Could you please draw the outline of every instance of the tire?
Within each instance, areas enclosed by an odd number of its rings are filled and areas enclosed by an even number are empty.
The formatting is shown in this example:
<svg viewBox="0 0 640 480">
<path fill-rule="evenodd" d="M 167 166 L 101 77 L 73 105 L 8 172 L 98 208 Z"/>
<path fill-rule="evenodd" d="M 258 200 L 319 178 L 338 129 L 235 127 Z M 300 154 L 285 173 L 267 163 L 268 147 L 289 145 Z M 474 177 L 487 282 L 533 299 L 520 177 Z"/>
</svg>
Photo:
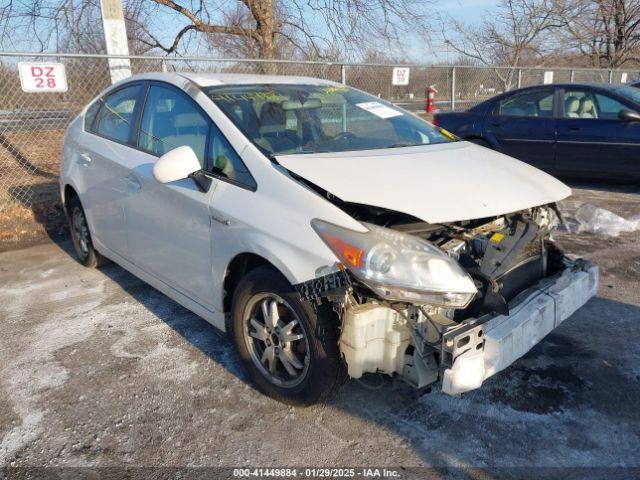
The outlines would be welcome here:
<svg viewBox="0 0 640 480">
<path fill-rule="evenodd" d="M 98 268 L 108 263 L 108 259 L 95 250 L 92 242 L 90 233 L 85 214 L 78 196 L 72 197 L 67 206 L 67 215 L 73 244 L 80 263 L 89 268 Z"/>
<path fill-rule="evenodd" d="M 493 149 L 493 148 L 490 143 L 483 139 L 479 138 L 471 138 L 466 141 L 468 141 L 475 144 L 489 149 Z"/>
<path fill-rule="evenodd" d="M 332 310 L 323 304 L 314 309 L 309 303 L 303 302 L 284 276 L 272 267 L 264 266 L 250 271 L 239 283 L 233 295 L 230 326 L 236 346 L 252 381 L 264 393 L 277 400 L 292 405 L 305 406 L 328 400 L 346 380 L 346 368 L 341 358 L 338 346 L 338 325 Z M 273 308 L 277 311 L 277 316 L 272 316 Z M 275 328 L 272 318 L 277 318 Z M 275 372 L 271 369 L 273 361 Z M 296 359 L 290 360 L 292 354 Z"/>
</svg>

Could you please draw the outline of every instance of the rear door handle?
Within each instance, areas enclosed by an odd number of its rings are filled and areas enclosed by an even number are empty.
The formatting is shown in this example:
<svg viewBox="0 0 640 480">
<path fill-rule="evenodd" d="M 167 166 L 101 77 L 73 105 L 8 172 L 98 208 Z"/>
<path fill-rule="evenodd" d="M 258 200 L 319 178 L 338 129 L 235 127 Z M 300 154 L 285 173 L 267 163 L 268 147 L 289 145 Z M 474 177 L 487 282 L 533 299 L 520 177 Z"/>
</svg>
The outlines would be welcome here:
<svg viewBox="0 0 640 480">
<path fill-rule="evenodd" d="M 571 131 L 579 131 L 581 128 L 578 126 L 570 126 L 569 129 Z"/>
<path fill-rule="evenodd" d="M 132 193 L 136 193 L 140 191 L 142 187 L 142 185 L 139 179 L 133 174 L 130 174 L 126 176 L 126 180 L 129 187 L 129 191 Z"/>
<path fill-rule="evenodd" d="M 91 164 L 92 160 L 90 156 L 86 153 L 82 153 L 81 155 L 80 153 L 80 159 L 79 163 L 85 166 L 89 166 Z"/>
</svg>

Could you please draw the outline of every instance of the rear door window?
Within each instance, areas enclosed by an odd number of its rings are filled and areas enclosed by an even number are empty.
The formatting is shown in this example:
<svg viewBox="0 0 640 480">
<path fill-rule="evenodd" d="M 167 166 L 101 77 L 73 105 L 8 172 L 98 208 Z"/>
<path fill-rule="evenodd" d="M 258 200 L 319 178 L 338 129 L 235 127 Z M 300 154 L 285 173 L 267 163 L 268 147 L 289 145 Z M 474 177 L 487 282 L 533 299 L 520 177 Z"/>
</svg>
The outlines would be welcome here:
<svg viewBox="0 0 640 480">
<path fill-rule="evenodd" d="M 141 85 L 133 85 L 121 89 L 109 95 L 104 99 L 102 107 L 99 111 L 97 121 L 96 133 L 106 138 L 122 143 L 127 143 L 133 130 L 135 121 L 135 109 L 140 93 Z"/>
<path fill-rule="evenodd" d="M 545 89 L 543 90 L 537 90 L 518 93 L 503 99 L 499 102 L 496 113 L 501 116 L 520 117 L 553 117 L 553 105 L 554 89 Z"/>
<path fill-rule="evenodd" d="M 95 132 L 95 120 L 101 105 L 101 98 L 89 106 L 85 114 L 84 121 L 84 127 L 85 131 L 91 132 Z"/>
</svg>

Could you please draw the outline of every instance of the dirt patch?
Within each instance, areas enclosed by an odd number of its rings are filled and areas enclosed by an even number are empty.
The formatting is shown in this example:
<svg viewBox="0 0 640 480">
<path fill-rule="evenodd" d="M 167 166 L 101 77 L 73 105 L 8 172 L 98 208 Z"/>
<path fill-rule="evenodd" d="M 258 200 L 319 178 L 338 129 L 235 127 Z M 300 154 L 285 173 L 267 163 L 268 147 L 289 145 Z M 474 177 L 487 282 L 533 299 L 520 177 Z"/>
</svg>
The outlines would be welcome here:
<svg viewBox="0 0 640 480">
<path fill-rule="evenodd" d="M 14 204 L 4 208 L 0 213 L 0 252 L 35 245 L 51 238 L 60 239 L 64 238 L 68 233 L 66 218 L 59 200 L 53 200 L 49 203 L 41 203 L 28 207 L 18 204 Z"/>
</svg>

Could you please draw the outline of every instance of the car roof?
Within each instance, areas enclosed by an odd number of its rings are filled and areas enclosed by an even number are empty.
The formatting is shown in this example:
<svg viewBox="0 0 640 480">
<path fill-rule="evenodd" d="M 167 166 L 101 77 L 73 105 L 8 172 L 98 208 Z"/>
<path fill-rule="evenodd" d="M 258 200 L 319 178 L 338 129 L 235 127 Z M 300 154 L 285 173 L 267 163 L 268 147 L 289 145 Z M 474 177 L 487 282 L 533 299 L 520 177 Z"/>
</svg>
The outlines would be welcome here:
<svg viewBox="0 0 640 480">
<path fill-rule="evenodd" d="M 592 88 L 614 92 L 620 88 L 632 86 L 629 83 L 621 84 L 595 83 L 597 82 L 575 83 L 557 83 L 533 85 L 507 91 L 492 97 L 470 108 L 469 111 L 478 111 L 483 109 L 490 105 L 494 104 L 495 102 L 511 96 L 520 92 L 524 92 L 532 90 L 547 88 Z"/>
<path fill-rule="evenodd" d="M 509 95 L 517 92 L 540 88 L 579 88 L 583 87 L 614 91 L 624 87 L 629 86 L 629 84 L 615 84 L 591 82 L 581 83 L 574 82 L 572 83 L 558 83 L 534 85 L 508 91 L 503 93 L 502 95 Z"/>
<path fill-rule="evenodd" d="M 202 73 L 180 72 L 157 72 L 153 73 L 146 73 L 133 76 L 126 79 L 127 82 L 138 80 L 163 80 L 174 83 L 178 80 L 185 78 L 201 87 L 207 87 L 227 85 L 270 84 L 318 85 L 342 85 L 332 81 L 312 77 L 298 76 L 274 75 L 248 74 L 226 73 Z"/>
</svg>

